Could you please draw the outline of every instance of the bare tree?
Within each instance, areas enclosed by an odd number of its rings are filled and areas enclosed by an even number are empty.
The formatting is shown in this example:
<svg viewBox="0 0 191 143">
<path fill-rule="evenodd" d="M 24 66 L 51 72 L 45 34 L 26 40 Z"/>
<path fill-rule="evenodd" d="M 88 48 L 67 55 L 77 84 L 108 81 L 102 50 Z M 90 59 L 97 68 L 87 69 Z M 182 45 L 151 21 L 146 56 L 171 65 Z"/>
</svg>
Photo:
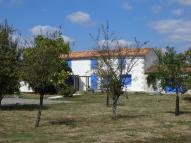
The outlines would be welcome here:
<svg viewBox="0 0 191 143">
<path fill-rule="evenodd" d="M 112 98 L 112 116 L 115 120 L 117 116 L 116 111 L 117 113 L 117 103 L 119 98 L 124 92 L 126 79 L 125 75 L 128 75 L 136 65 L 140 59 L 136 58 L 136 57 L 142 54 L 141 51 L 141 47 L 146 44 L 146 42 L 142 44 L 138 41 L 135 38 L 135 43 L 134 48 L 128 48 L 128 46 L 124 47 L 117 38 L 114 33 L 110 31 L 109 23 L 105 25 L 101 25 L 101 27 L 98 31 L 97 37 L 96 38 L 90 34 L 92 38 L 96 43 L 96 47 L 92 53 L 94 55 L 91 55 L 97 59 L 97 69 L 94 71 L 100 79 L 99 78 L 100 87 L 104 87 L 107 94 L 107 101 L 106 103 L 108 106 L 109 102 L 109 94 Z"/>
</svg>

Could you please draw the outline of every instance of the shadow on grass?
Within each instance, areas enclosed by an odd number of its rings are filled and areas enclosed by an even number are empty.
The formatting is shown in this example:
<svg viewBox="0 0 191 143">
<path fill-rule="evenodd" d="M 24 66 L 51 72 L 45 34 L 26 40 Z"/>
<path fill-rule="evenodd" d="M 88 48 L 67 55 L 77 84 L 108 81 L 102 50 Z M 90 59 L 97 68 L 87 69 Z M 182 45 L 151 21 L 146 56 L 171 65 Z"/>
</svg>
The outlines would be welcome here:
<svg viewBox="0 0 191 143">
<path fill-rule="evenodd" d="M 1 110 L 18 110 L 31 111 L 39 109 L 39 105 L 33 104 L 29 104 L 25 105 L 21 104 L 12 104 L 8 105 L 2 105 L 0 109 Z M 47 110 L 49 108 L 47 106 L 43 106 L 43 110 Z"/>
<path fill-rule="evenodd" d="M 132 119 L 137 118 L 146 117 L 146 115 L 140 115 L 142 114 L 138 115 L 125 115 L 119 114 L 121 115 L 117 115 L 117 119 Z"/>
<path fill-rule="evenodd" d="M 191 111 L 180 111 L 180 115 L 185 114 L 191 114 Z M 175 112 L 171 111 L 168 111 L 166 112 L 165 113 L 175 114 Z"/>
<path fill-rule="evenodd" d="M 191 102 L 191 97 L 184 97 L 183 100 L 190 102 Z"/>
<path fill-rule="evenodd" d="M 151 137 L 153 138 L 146 138 L 145 141 L 141 141 L 139 140 L 131 142 L 133 143 L 190 143 L 191 137 L 188 135 L 174 136 L 176 135 L 169 135 L 163 138 Z"/>
<path fill-rule="evenodd" d="M 51 121 L 50 122 L 51 125 L 64 125 L 72 127 L 76 127 L 79 122 L 80 121 L 70 118 L 65 118 L 67 119 L 62 119 Z"/>
</svg>

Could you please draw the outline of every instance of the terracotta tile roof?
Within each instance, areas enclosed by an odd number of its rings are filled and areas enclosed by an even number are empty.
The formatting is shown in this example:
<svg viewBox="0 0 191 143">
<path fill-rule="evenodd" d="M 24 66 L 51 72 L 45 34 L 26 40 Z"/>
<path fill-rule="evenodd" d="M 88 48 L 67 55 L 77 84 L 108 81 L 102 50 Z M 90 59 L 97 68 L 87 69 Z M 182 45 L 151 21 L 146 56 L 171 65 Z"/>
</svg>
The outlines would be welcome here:
<svg viewBox="0 0 191 143">
<path fill-rule="evenodd" d="M 153 49 L 149 48 L 124 48 L 122 49 L 116 50 L 112 50 L 108 52 L 109 51 L 86 51 L 76 52 L 72 52 L 66 57 L 69 59 L 81 59 L 85 58 L 83 59 L 92 58 L 97 58 L 102 56 L 106 56 L 108 55 L 113 57 L 126 56 L 124 57 L 133 56 L 145 56 Z"/>
</svg>

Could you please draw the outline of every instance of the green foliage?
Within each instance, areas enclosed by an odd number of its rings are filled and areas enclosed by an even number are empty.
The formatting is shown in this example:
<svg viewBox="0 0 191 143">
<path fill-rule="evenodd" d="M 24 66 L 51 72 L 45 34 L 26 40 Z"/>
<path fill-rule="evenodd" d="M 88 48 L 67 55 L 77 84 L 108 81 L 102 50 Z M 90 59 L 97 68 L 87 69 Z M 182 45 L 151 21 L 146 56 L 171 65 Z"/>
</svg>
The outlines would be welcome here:
<svg viewBox="0 0 191 143">
<path fill-rule="evenodd" d="M 66 63 L 62 57 L 62 55 L 68 54 L 69 52 L 69 45 L 65 43 L 64 42 L 64 41 L 60 36 L 52 38 L 47 37 L 43 36 L 37 36 L 35 39 L 34 44 L 35 42 L 34 47 L 25 49 L 23 56 L 23 77 L 24 81 L 28 82 L 34 91 L 39 93 L 43 95 L 47 93 L 48 93 L 48 86 L 52 85 L 56 87 L 61 85 L 64 84 L 64 80 L 65 80 L 70 71 L 70 70 Z"/>
<path fill-rule="evenodd" d="M 160 75 L 156 75 L 159 73 L 150 73 L 147 77 L 147 81 L 148 85 L 153 87 L 154 90 L 157 90 L 157 86 L 158 78 L 156 78 Z"/>
<path fill-rule="evenodd" d="M 186 61 L 188 65 L 189 70 L 187 74 L 188 74 L 186 81 L 186 85 L 187 89 L 191 89 L 191 47 L 190 49 L 186 51 L 185 56 L 186 54 Z"/>
<path fill-rule="evenodd" d="M 18 91 L 19 85 L 19 69 L 20 61 L 21 51 L 22 50 L 18 49 L 18 42 L 17 40 L 13 40 L 12 37 L 14 31 L 13 27 L 8 25 L 6 21 L 5 22 L 0 24 L 0 101 L 5 96 L 3 95 L 12 93 L 11 94 Z"/>
<path fill-rule="evenodd" d="M 59 86 L 59 92 L 58 93 L 65 96 L 65 97 L 69 97 L 73 96 L 74 92 L 75 94 L 75 88 L 74 90 L 73 86 L 65 84 L 66 85 Z"/>
<path fill-rule="evenodd" d="M 158 63 L 156 71 L 153 72 L 148 74 L 147 80 L 148 84 L 153 86 L 153 88 L 156 88 L 158 83 L 162 89 L 165 90 L 166 86 L 170 86 L 178 91 L 178 89 L 182 86 L 184 86 L 185 82 L 186 76 L 184 72 L 185 64 L 186 58 L 185 60 L 185 55 L 181 53 L 178 54 L 174 49 L 174 48 L 167 47 L 165 52 L 159 49 L 155 50 L 156 54 L 158 57 Z"/>
<path fill-rule="evenodd" d="M 66 82 L 68 78 L 68 72 L 71 72 L 71 69 L 67 66 L 66 62 L 62 62 L 63 66 L 61 67 L 64 67 L 65 70 L 61 69 L 55 73 L 54 77 L 54 81 L 58 82 L 57 83 L 57 89 L 59 94 L 66 96 L 72 96 L 75 91 L 72 85 L 68 85 Z"/>
<path fill-rule="evenodd" d="M 191 65 L 191 47 L 190 49 L 186 51 L 186 56 L 187 62 L 189 65 L 190 67 Z"/>
</svg>

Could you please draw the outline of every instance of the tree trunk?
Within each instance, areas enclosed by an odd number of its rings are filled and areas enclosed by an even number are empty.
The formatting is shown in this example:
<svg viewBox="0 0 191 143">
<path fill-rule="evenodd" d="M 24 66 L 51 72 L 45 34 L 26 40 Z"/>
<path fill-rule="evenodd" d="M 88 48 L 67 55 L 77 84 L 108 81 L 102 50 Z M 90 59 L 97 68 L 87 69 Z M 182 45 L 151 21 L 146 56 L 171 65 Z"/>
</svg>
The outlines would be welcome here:
<svg viewBox="0 0 191 143">
<path fill-rule="evenodd" d="M 109 94 L 107 92 L 107 97 L 106 104 L 107 108 L 109 105 Z"/>
<path fill-rule="evenodd" d="M 38 127 L 39 127 L 40 119 L 43 106 L 43 102 L 44 94 L 40 94 L 40 100 L 39 109 L 36 117 L 35 128 Z"/>
<path fill-rule="evenodd" d="M 118 98 L 113 98 L 113 102 L 112 111 L 112 118 L 115 119 L 117 118 L 117 104 Z"/>
<path fill-rule="evenodd" d="M 178 116 L 179 114 L 179 95 L 177 91 L 176 96 L 176 103 L 175 112 L 175 116 Z"/>
<path fill-rule="evenodd" d="M 0 109 L 2 107 L 2 103 L 3 95 L 0 94 Z"/>
</svg>

